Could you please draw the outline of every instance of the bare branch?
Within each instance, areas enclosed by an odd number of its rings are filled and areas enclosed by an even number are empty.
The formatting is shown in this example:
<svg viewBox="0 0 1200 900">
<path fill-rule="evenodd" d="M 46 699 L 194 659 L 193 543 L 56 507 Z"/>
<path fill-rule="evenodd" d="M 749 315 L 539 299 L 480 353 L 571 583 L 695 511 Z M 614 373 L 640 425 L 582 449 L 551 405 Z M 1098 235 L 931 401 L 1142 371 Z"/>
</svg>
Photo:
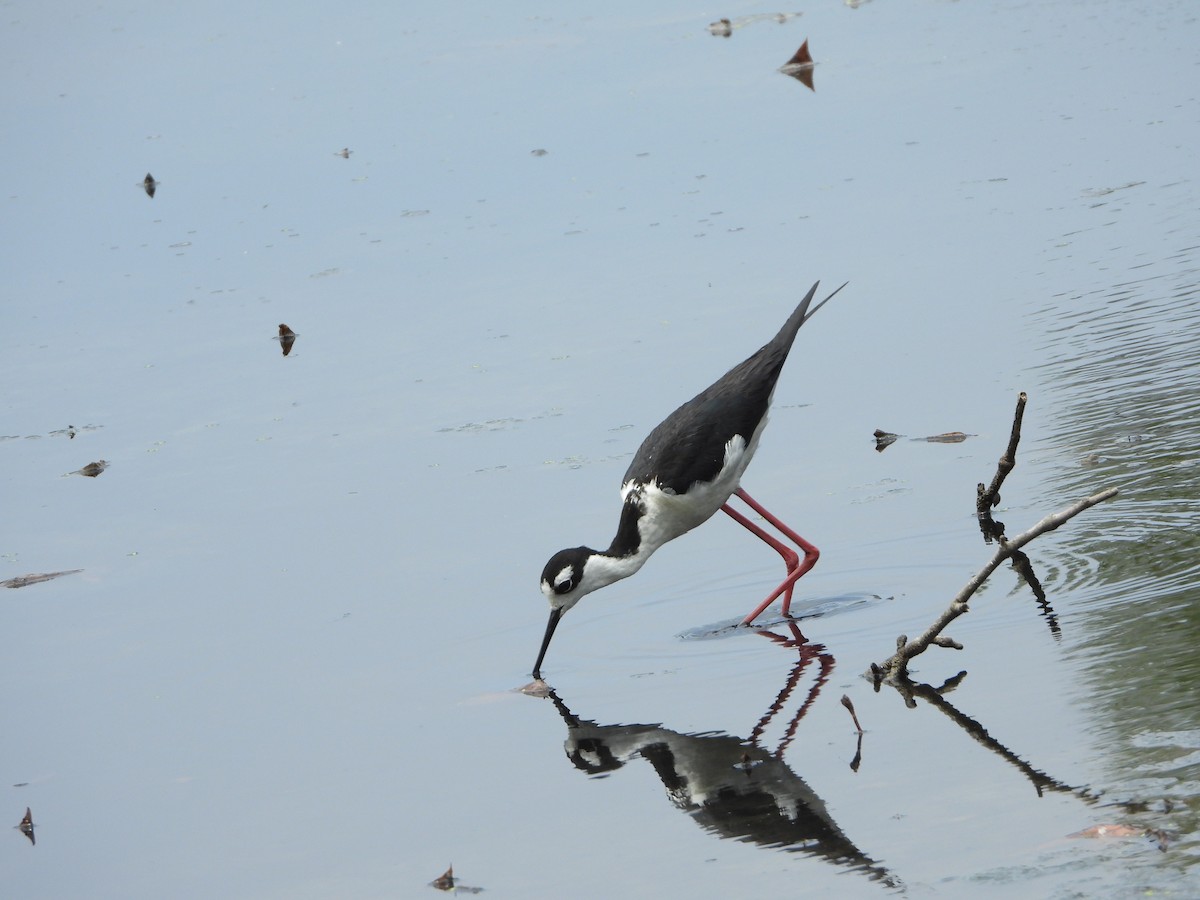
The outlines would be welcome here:
<svg viewBox="0 0 1200 900">
<path fill-rule="evenodd" d="M 925 650 L 932 643 L 961 650 L 961 645 L 947 638 L 940 638 L 941 633 L 950 622 L 969 611 L 968 601 L 998 567 L 1036 537 L 1054 530 L 1080 513 L 1117 495 L 1118 488 L 1110 488 L 1078 501 L 1065 509 L 1045 517 L 1029 529 L 1011 540 L 999 539 L 1000 545 L 991 560 L 969 580 L 953 599 L 948 607 L 923 634 L 911 641 L 902 635 L 897 642 L 897 652 L 877 667 L 872 666 L 872 673 L 878 682 L 880 674 L 876 669 L 881 670 L 884 678 L 907 677 L 907 662 Z"/>
<path fill-rule="evenodd" d="M 1020 392 L 1018 399 L 1008 446 L 999 461 L 997 471 L 990 485 L 986 487 L 981 483 L 977 486 L 977 512 L 983 515 L 1000 502 L 999 490 L 1005 479 L 1016 465 L 1016 452 L 1020 437 L 1021 428 L 1027 397 L 1026 392 Z"/>
</svg>

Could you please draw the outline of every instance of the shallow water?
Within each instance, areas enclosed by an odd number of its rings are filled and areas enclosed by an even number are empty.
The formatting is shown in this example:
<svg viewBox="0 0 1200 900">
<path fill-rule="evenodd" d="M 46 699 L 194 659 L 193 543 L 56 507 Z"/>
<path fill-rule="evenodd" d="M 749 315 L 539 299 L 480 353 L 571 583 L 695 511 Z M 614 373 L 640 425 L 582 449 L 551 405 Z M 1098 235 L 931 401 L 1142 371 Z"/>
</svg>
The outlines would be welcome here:
<svg viewBox="0 0 1200 900">
<path fill-rule="evenodd" d="M 1060 897 L 1191 890 L 1200 781 L 1196 601 L 1197 285 L 1195 18 L 1186 3 L 818 5 L 781 24 L 757 16 L 795 9 L 620 5 L 579 15 L 536 3 L 403 12 L 386 3 L 310 13 L 283 6 L 72 10 L 12 2 L 0 34 L 7 152 L 3 283 L 0 578 L 83 570 L 1 592 L 0 822 L 32 808 L 37 845 L 14 828 L 0 846 L 5 889 L 18 897 L 420 897 L 445 869 L 497 896 L 882 896 Z M 774 635 L 710 633 L 748 611 L 780 578 L 778 558 L 722 517 L 664 549 L 634 578 L 586 599 L 561 625 L 544 667 L 554 699 L 521 696 L 547 614 L 535 580 L 553 550 L 612 536 L 620 477 L 640 439 L 662 416 L 768 339 L 813 280 L 850 286 L 802 330 L 745 487 L 824 551 L 798 593 L 805 643 L 775 618 Z M 861 673 L 929 623 L 988 556 L 973 514 L 975 484 L 992 476 L 1019 390 L 1030 394 L 1019 457 L 996 514 L 1013 533 L 1103 486 L 1122 493 L 1027 547 L 1053 615 L 1004 567 L 949 632 L 966 647 L 920 658 L 913 676 L 944 693 L 874 692 Z M 816 62 L 814 92 L 776 71 L 807 37 Z M 1101 823 L 1163 831 L 1167 840 L 1070 837 Z M 875 428 L 915 437 L 965 431 L 961 444 L 902 441 L 876 453 Z M 288 357 L 274 338 L 282 321 L 299 334 Z M 743 24 L 726 40 L 706 30 L 721 16 Z M 866 730 L 860 745 L 841 695 L 849 695 Z M 69 474 L 102 459 L 109 466 L 93 478 Z"/>
</svg>

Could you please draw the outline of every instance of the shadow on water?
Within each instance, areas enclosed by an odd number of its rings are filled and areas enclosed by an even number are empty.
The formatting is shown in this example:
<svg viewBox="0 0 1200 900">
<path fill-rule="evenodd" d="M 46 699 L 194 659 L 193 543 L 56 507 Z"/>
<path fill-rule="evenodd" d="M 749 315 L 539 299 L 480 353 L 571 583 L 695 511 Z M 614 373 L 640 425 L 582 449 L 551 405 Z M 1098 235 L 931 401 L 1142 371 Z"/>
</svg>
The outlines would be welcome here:
<svg viewBox="0 0 1200 900">
<path fill-rule="evenodd" d="M 718 732 L 682 733 L 657 724 L 602 724 L 582 718 L 552 689 L 547 695 L 567 726 L 566 756 L 575 767 L 589 776 L 605 776 L 640 758 L 651 764 L 673 804 L 706 831 L 718 837 L 817 857 L 892 887 L 900 886 L 899 878 L 856 846 L 834 819 L 823 800 L 784 758 L 801 722 L 827 684 L 836 662 L 823 645 L 809 642 L 794 623 L 789 623 L 789 637 L 762 630 L 756 632 L 781 648 L 799 654 L 779 692 L 745 738 Z M 787 710 L 794 710 L 774 747 L 766 746 L 766 728 Z M 804 681 L 808 690 L 798 699 L 795 691 Z"/>
<path fill-rule="evenodd" d="M 687 629 L 677 635 L 681 640 L 690 641 L 719 639 L 753 633 L 764 633 L 764 630 L 781 626 L 789 626 L 794 622 L 813 619 L 855 610 L 882 602 L 887 599 L 875 594 L 854 592 L 826 598 L 807 598 L 794 600 L 791 606 L 791 613 L 788 617 L 778 616 L 769 619 L 765 614 L 758 619 L 752 627 L 744 627 L 742 617 Z"/>
</svg>

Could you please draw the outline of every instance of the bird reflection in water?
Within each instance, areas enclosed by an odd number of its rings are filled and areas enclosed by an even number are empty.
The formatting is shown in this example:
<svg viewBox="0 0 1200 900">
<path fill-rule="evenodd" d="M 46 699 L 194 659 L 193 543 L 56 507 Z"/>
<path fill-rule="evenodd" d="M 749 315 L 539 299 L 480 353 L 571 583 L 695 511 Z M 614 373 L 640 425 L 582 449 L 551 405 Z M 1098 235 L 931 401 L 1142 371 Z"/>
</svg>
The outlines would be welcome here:
<svg viewBox="0 0 1200 900">
<path fill-rule="evenodd" d="M 888 870 L 861 851 L 836 823 L 822 799 L 783 759 L 799 725 L 831 675 L 835 660 L 823 645 L 808 642 L 794 622 L 789 624 L 791 638 L 767 631 L 757 632 L 782 647 L 799 653 L 784 686 L 746 738 L 711 732 L 683 734 L 658 725 L 601 725 L 575 715 L 552 688 L 546 692 L 569 728 L 564 751 L 575 767 L 592 776 L 610 773 L 641 757 L 652 765 L 673 803 L 706 830 L 719 837 L 820 857 L 894 887 L 900 883 Z M 796 708 L 773 751 L 762 744 L 767 727 L 785 709 Z M 793 694 L 805 676 L 811 685 L 798 706 L 793 706 Z"/>
</svg>

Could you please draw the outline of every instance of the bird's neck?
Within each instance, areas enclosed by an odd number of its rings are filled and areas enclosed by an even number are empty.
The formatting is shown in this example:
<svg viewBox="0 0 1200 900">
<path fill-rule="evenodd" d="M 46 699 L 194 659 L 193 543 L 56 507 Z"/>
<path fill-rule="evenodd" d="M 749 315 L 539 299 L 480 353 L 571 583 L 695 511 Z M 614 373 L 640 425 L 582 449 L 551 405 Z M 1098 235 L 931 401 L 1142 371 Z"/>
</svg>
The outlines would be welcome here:
<svg viewBox="0 0 1200 900">
<path fill-rule="evenodd" d="M 604 551 L 594 551 L 587 564 L 587 580 L 593 589 L 630 576 L 639 570 L 653 553 L 663 544 L 691 528 L 695 523 L 674 522 L 672 516 L 659 509 L 657 515 L 647 513 L 661 492 L 631 482 L 623 492 L 625 496 L 617 531 L 608 549 Z M 647 497 L 647 490 L 654 496 Z"/>
<path fill-rule="evenodd" d="M 623 556 L 615 555 L 610 551 L 594 551 L 584 564 L 584 581 L 589 592 L 601 588 L 632 575 L 640 569 L 648 557 L 648 553 L 635 553 Z"/>
<path fill-rule="evenodd" d="M 640 569 L 659 544 L 645 540 L 640 524 L 644 515 L 644 508 L 639 496 L 626 494 L 616 534 L 607 550 L 592 552 L 585 565 L 585 580 L 591 591 L 632 575 Z"/>
</svg>

